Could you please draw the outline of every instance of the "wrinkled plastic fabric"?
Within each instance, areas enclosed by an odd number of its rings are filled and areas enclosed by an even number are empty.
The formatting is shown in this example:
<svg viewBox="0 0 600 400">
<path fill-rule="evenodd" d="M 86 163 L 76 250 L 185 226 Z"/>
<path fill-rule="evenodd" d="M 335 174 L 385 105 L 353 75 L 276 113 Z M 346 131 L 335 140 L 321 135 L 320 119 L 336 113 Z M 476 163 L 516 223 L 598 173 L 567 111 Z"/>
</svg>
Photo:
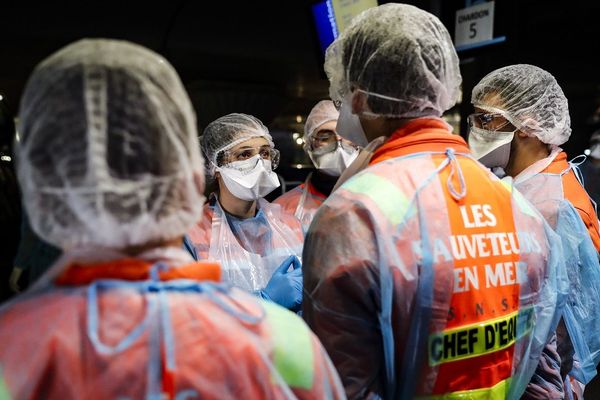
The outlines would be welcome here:
<svg viewBox="0 0 600 400">
<path fill-rule="evenodd" d="M 498 69 L 485 76 L 473 89 L 471 101 L 474 106 L 491 112 L 499 112 L 518 129 L 533 136 L 538 137 L 544 144 L 560 145 L 566 142 L 571 135 L 570 118 L 568 107 L 568 101 L 556 80 L 551 74 L 536 66 L 524 64 L 517 64 Z"/>
<path fill-rule="evenodd" d="M 455 199 L 460 199 L 482 184 L 480 176 L 470 178 L 463 175 L 460 166 L 476 161 L 466 155 L 449 152 L 439 166 L 433 161 L 436 154 L 422 153 L 381 162 L 371 166 L 348 181 L 333 193 L 322 206 L 307 234 L 304 253 L 304 275 L 305 291 L 303 316 L 322 341 L 339 372 L 349 398 L 362 398 L 372 395 L 388 398 L 406 398 L 432 394 L 441 367 L 427 365 L 427 339 L 432 332 L 445 330 L 453 289 L 453 260 L 434 259 L 436 242 L 447 243 L 451 233 L 444 191 L 449 191 Z M 502 194 L 511 201 L 516 233 L 532 236 L 539 245 L 539 251 L 521 251 L 520 260 L 528 265 L 520 286 L 519 310 L 531 310 L 534 323 L 532 331 L 522 333 L 514 346 L 512 378 L 508 398 L 519 398 L 532 376 L 544 346 L 557 325 L 566 290 L 566 278 L 562 262 L 560 241 L 531 205 L 515 191 Z M 489 172 L 481 171 L 496 184 L 489 194 L 498 193 L 499 180 Z M 437 177 L 443 173 L 448 177 L 447 181 Z M 525 323 L 519 313 L 519 326 Z M 420 244 L 416 252 L 414 243 Z M 503 187 L 500 192 L 512 189 Z"/>
<path fill-rule="evenodd" d="M 570 288 L 563 316 L 574 351 L 574 368 L 569 374 L 585 385 L 596 375 L 596 367 L 600 361 L 600 338 L 597 333 L 600 332 L 600 266 L 597 252 L 589 236 L 587 229 L 576 210 L 569 201 L 565 199 L 561 174 L 539 173 L 522 180 L 517 179 L 515 185 L 518 189 L 543 215 L 561 239 Z M 568 169 L 562 173 L 569 173 Z"/>
<path fill-rule="evenodd" d="M 184 234 L 202 213 L 204 170 L 197 137 L 196 119 L 190 100 L 176 72 L 164 58 L 146 48 L 126 42 L 114 40 L 87 39 L 73 43 L 50 56 L 36 67 L 26 86 L 20 106 L 19 133 L 21 139 L 15 143 L 19 181 L 23 191 L 23 200 L 33 230 L 43 239 L 60 248 L 72 248 L 90 244 L 107 247 L 120 248 L 176 238 Z"/>
<path fill-rule="evenodd" d="M 301 261 L 303 244 L 303 234 L 300 222 L 292 215 L 282 212 L 281 207 L 275 204 L 271 204 L 263 199 L 258 199 L 258 211 L 255 217 L 243 220 L 230 216 L 224 211 L 217 200 L 211 205 L 205 205 L 204 217 L 200 223 L 189 231 L 189 235 L 201 259 L 205 259 L 217 261 L 221 264 L 223 275 L 223 280 L 247 291 L 255 292 L 265 288 L 274 270 L 290 255 L 296 255 Z"/>
<path fill-rule="evenodd" d="M 272 203 L 278 204 L 282 207 L 284 211 L 295 216 L 300 221 L 302 225 L 303 232 L 306 233 L 311 223 L 321 204 L 325 201 L 326 197 L 322 195 L 315 194 L 315 189 L 311 187 L 310 178 L 310 174 L 309 176 L 303 185 L 298 186 L 279 197 Z"/>
<path fill-rule="evenodd" d="M 46 287 L 21 297 L 0 309 L 0 383 L 12 398 L 25 399 L 41 397 L 55 399 L 82 398 L 161 399 L 165 388 L 174 391 L 177 399 L 267 398 L 286 399 L 341 399 L 345 397 L 335 370 L 319 342 L 299 318 L 277 306 L 260 301 L 252 296 L 227 285 L 189 280 L 162 281 L 152 280 L 142 281 L 98 280 L 87 286 L 63 287 Z M 154 267 L 163 270 L 164 263 Z"/>
<path fill-rule="evenodd" d="M 267 140 L 271 148 L 275 147 L 271 136 L 266 126 L 258 119 L 254 116 L 240 113 L 232 113 L 219 118 L 208 125 L 204 130 L 200 140 L 202 150 L 206 158 L 208 169 L 214 174 L 215 167 L 223 165 L 219 161 L 219 156 L 225 151 L 249 139 L 261 137 Z"/>
<path fill-rule="evenodd" d="M 324 67 L 330 82 L 330 96 L 332 100 L 340 102 L 356 88 L 364 92 L 369 110 L 361 110 L 363 115 L 377 115 L 398 118 L 413 118 L 425 116 L 439 116 L 455 104 L 459 96 L 461 81 L 458 58 L 451 38 L 443 24 L 432 14 L 407 4 L 386 4 L 367 10 L 355 17 L 348 28 L 327 48 Z"/>
</svg>

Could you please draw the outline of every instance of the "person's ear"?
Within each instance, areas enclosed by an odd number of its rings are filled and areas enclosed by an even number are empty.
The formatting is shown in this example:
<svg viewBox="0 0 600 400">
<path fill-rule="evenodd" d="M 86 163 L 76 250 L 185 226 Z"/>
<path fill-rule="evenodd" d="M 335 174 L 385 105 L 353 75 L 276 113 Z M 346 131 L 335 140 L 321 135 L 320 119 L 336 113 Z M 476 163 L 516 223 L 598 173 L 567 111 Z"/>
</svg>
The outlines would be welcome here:
<svg viewBox="0 0 600 400">
<path fill-rule="evenodd" d="M 529 137 L 531 136 L 521 130 L 517 130 L 515 133 L 515 135 L 519 137 L 520 139 L 524 139 Z"/>
<path fill-rule="evenodd" d="M 368 109 L 367 104 L 367 94 L 361 91 L 357 90 L 355 90 L 352 95 L 352 100 L 351 109 L 353 114 L 359 114 Z"/>
</svg>

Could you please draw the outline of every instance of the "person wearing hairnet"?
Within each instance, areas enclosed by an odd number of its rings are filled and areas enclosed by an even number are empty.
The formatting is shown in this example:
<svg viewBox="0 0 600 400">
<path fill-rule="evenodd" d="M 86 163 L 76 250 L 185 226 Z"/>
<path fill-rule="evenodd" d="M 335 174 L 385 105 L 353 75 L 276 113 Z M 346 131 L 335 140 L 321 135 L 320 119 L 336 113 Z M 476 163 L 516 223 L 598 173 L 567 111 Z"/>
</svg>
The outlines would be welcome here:
<svg viewBox="0 0 600 400">
<path fill-rule="evenodd" d="M 95 39 L 75 42 L 56 52 L 36 67 L 26 86 L 20 106 L 20 139 L 16 148 L 18 176 L 31 225 L 39 236 L 65 251 L 60 260 L 36 283 L 36 287 L 0 308 L 0 397 L 19 399 L 138 399 L 229 398 L 321 399 L 344 398 L 340 381 L 322 346 L 299 317 L 278 306 L 260 300 L 240 290 L 218 283 L 220 272 L 218 263 L 195 263 L 181 245 L 184 234 L 202 215 L 204 181 L 203 160 L 199 150 L 194 111 L 181 82 L 171 65 L 156 53 L 128 42 Z"/>
<path fill-rule="evenodd" d="M 549 72 L 532 65 L 520 64 L 500 68 L 486 75 L 473 89 L 471 100 L 476 112 L 469 116 L 469 142 L 473 156 L 486 166 L 507 175 L 505 179 L 516 187 L 542 214 L 561 239 L 570 285 L 570 292 L 557 333 L 558 338 L 545 348 L 542 361 L 526 393 L 527 398 L 546 399 L 564 397 L 562 383 L 568 372 L 571 378 L 565 381 L 565 390 L 575 392 L 582 399 L 582 387 L 596 375 L 596 367 L 600 359 L 600 339 L 597 334 L 600 329 L 600 266 L 598 260 L 598 222 L 594 206 L 576 175 L 578 165 L 567 162 L 567 155 L 559 146 L 567 141 L 571 133 L 568 101 L 556 80 Z"/>
<path fill-rule="evenodd" d="M 323 343 L 338 370 L 349 398 L 410 398 L 427 395 L 436 398 L 519 398 L 530 379 L 549 334 L 557 325 L 567 286 L 559 239 L 527 201 L 473 159 L 464 140 L 439 117 L 456 103 L 461 82 L 457 55 L 447 30 L 435 16 L 406 4 L 385 4 L 360 13 L 327 50 L 325 64 L 332 99 L 340 105 L 337 133 L 362 147 L 383 137 L 383 144 L 374 150 L 366 168 L 340 185 L 321 207 L 307 233 L 303 255 L 305 294 L 303 316 Z"/>
<path fill-rule="evenodd" d="M 309 175 L 304 183 L 279 197 L 273 202 L 281 205 L 285 211 L 293 214 L 301 221 L 304 231 L 307 230 L 318 208 L 330 194 L 340 175 L 358 156 L 359 148 L 336 133 L 336 126 L 339 113 L 331 100 L 322 100 L 314 106 L 306 120 L 304 131 L 305 144 L 304 148 L 316 168 L 316 172 Z"/>
<path fill-rule="evenodd" d="M 302 299 L 302 270 L 300 260 L 303 244 L 303 232 L 299 221 L 292 215 L 284 212 L 279 205 L 271 204 L 263 198 L 280 185 L 278 177 L 274 171 L 279 161 L 279 151 L 275 149 L 272 138 L 264 124 L 254 116 L 238 113 L 232 113 L 217 119 L 206 127 L 200 141 L 211 175 L 217 181 L 218 191 L 212 194 L 204 209 L 204 218 L 188 232 L 200 258 L 219 261 L 223 267 L 224 280 L 293 311 L 300 311 Z"/>
</svg>

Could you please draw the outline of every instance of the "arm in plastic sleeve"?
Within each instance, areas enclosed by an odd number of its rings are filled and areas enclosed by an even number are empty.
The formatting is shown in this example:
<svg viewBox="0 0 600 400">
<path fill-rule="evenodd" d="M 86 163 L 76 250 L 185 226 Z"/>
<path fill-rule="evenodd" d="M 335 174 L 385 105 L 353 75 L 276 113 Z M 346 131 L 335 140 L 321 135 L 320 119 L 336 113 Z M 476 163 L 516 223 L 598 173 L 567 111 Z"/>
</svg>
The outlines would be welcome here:
<svg viewBox="0 0 600 400">
<path fill-rule="evenodd" d="M 349 201 L 343 205 L 339 203 L 323 206 L 314 219 L 308 232 L 303 252 L 305 297 L 303 305 L 303 317 L 322 342 L 339 373 L 348 398 L 365 398 L 374 393 L 379 395 L 383 392 L 384 360 L 381 334 L 378 322 L 379 277 L 374 264 L 377 259 L 374 231 L 365 210 L 355 209 Z"/>
<path fill-rule="evenodd" d="M 291 310 L 296 311 L 300 309 L 302 302 L 302 266 L 299 260 L 296 256 L 289 256 L 274 272 L 266 287 L 257 293 L 260 297 L 266 300 L 271 301 Z M 292 266 L 293 270 L 288 271 Z"/>
<path fill-rule="evenodd" d="M 598 261 L 598 254 L 588 233 L 587 228 L 577 212 L 567 201 L 560 205 L 556 229 L 562 240 L 569 282 L 568 300 L 564 312 L 564 318 L 573 352 L 573 360 L 577 361 L 568 373 L 580 382 L 586 385 L 596 374 L 596 367 L 600 359 L 600 338 L 597 333 L 600 329 L 600 265 Z"/>
<path fill-rule="evenodd" d="M 552 341 L 564 309 L 569 287 L 568 279 L 566 274 L 564 253 L 561 240 L 548 223 L 544 221 L 543 226 L 547 245 L 546 268 L 539 290 L 536 303 L 534 307 L 535 321 L 531 333 L 531 339 L 512 377 L 508 398 L 520 398 L 525 392 L 538 367 L 538 362 L 543 356 L 543 351 Z"/>
</svg>

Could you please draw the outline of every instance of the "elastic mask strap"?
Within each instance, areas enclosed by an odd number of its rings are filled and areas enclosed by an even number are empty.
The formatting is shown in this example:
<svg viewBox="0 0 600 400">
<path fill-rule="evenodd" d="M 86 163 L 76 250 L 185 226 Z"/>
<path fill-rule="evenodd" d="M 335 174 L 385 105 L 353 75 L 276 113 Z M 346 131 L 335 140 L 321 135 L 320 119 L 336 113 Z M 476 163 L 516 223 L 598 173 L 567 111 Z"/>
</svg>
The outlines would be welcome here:
<svg viewBox="0 0 600 400">
<path fill-rule="evenodd" d="M 466 191 L 467 191 L 463 173 L 459 163 L 456 158 L 454 149 L 449 148 L 445 151 L 447 156 L 450 161 L 451 171 L 448 178 L 447 182 L 447 186 L 450 193 L 454 199 L 458 201 L 462 199 L 466 196 Z M 454 188 L 453 179 L 455 174 L 457 174 L 460 186 L 458 191 Z"/>
</svg>

